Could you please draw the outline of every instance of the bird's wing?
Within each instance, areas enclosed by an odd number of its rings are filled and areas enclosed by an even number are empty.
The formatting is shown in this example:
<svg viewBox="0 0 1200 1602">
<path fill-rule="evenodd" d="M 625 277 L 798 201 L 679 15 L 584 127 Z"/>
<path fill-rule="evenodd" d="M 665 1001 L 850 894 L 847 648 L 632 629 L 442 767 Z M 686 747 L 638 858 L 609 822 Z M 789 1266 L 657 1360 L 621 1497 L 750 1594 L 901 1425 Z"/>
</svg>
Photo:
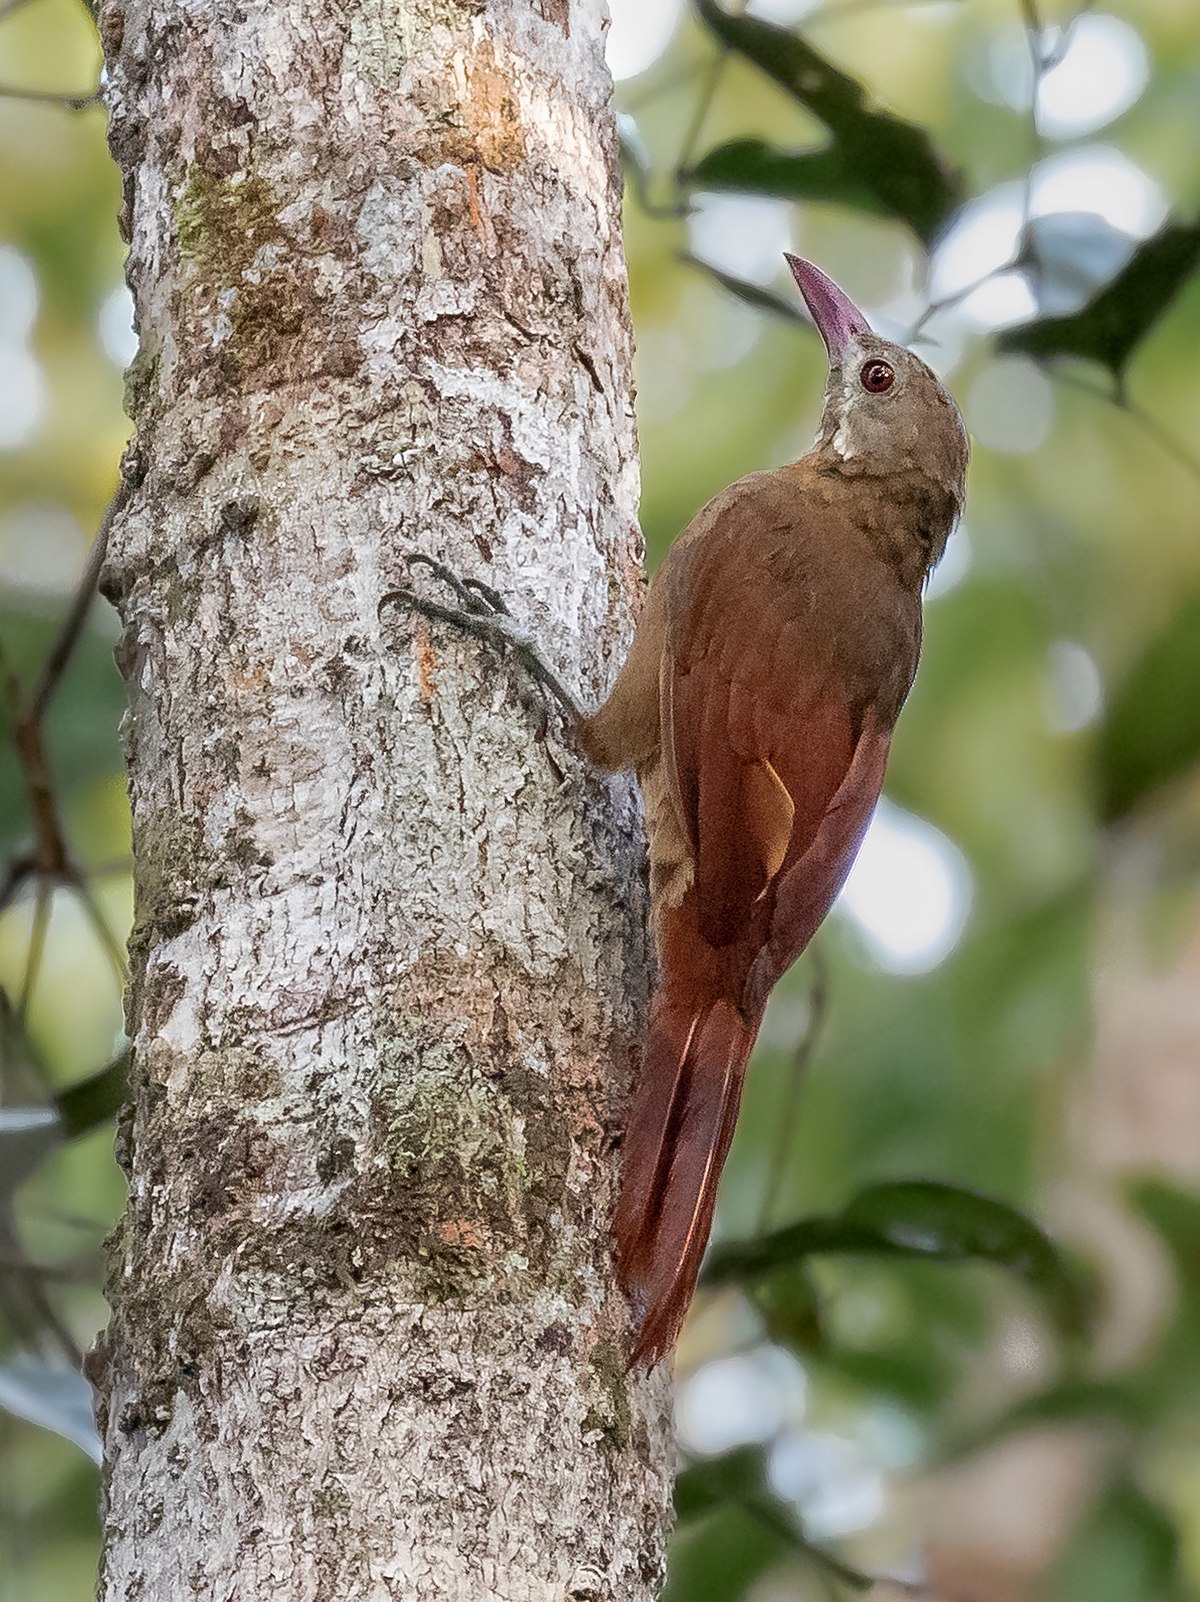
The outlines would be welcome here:
<svg viewBox="0 0 1200 1602">
<path fill-rule="evenodd" d="M 821 616 L 819 593 L 801 574 L 781 572 L 779 582 L 763 584 L 762 560 L 748 562 L 747 533 L 729 513 L 692 552 L 681 577 L 663 668 L 662 720 L 664 757 L 671 787 L 694 854 L 693 906 L 699 931 L 710 946 L 723 947 L 740 938 L 759 903 L 779 901 L 784 885 L 825 912 L 850 864 L 882 782 L 882 748 L 871 718 L 855 707 L 838 668 L 836 644 Z M 777 946 L 801 921 L 781 907 Z M 767 907 L 774 925 L 778 909 Z M 864 738 L 868 749 L 855 759 Z"/>
<path fill-rule="evenodd" d="M 662 971 L 651 1009 L 649 1039 L 625 1130 L 621 1185 L 614 1223 L 618 1272 L 637 1316 L 634 1359 L 655 1360 L 673 1345 L 692 1294 L 710 1229 L 719 1177 L 734 1129 L 747 1059 L 770 988 L 812 937 L 853 861 L 882 783 L 891 722 L 886 698 L 877 705 L 869 673 L 845 670 L 846 652 L 830 614 L 832 570 L 806 558 L 802 532 L 795 527 L 796 497 L 778 497 L 762 481 L 715 504 L 697 535 L 672 565 L 660 685 L 662 772 L 692 858 L 691 883 L 681 898 L 660 909 Z"/>
</svg>

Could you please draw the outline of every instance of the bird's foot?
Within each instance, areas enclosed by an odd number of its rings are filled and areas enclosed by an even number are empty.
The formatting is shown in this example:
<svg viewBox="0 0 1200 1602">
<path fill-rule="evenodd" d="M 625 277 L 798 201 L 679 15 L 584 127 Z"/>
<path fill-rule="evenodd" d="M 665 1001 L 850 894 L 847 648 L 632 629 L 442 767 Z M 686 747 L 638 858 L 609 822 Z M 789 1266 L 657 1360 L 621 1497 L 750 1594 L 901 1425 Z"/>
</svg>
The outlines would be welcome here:
<svg viewBox="0 0 1200 1602">
<path fill-rule="evenodd" d="M 478 578 L 460 576 L 442 562 L 420 551 L 406 557 L 408 567 L 424 566 L 454 594 L 459 604 L 453 607 L 426 598 L 410 587 L 399 587 L 386 593 L 379 602 L 379 613 L 389 604 L 403 604 L 428 619 L 450 624 L 479 639 L 511 653 L 528 675 L 557 701 L 572 725 L 582 717 L 581 709 L 542 656 L 531 633 L 513 617 L 499 592 Z"/>
</svg>

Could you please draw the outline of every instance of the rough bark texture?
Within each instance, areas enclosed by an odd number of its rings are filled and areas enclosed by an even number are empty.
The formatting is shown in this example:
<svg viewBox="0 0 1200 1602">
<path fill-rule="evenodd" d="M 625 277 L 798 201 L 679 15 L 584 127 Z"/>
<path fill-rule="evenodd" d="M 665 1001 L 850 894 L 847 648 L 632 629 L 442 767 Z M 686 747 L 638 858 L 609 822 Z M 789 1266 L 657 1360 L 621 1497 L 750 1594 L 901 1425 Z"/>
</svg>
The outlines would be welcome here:
<svg viewBox="0 0 1200 1602">
<path fill-rule="evenodd" d="M 137 875 L 131 998 L 134 1101 L 123 1138 L 131 1195 L 112 1275 L 113 1321 L 97 1358 L 107 1456 L 105 1599 L 644 1599 L 659 1582 L 669 1469 L 664 1384 L 623 1374 L 626 1312 L 611 1283 L 608 1234 L 614 1136 L 641 1032 L 645 968 L 638 814 L 628 786 L 598 781 L 537 727 L 514 673 L 484 647 L 377 605 L 419 547 L 501 587 L 587 702 L 611 676 L 639 598 L 637 483 L 617 174 L 600 0 L 106 0 L 101 19 L 142 349 L 129 383 L 137 430 L 104 586 L 122 614 Z"/>
</svg>

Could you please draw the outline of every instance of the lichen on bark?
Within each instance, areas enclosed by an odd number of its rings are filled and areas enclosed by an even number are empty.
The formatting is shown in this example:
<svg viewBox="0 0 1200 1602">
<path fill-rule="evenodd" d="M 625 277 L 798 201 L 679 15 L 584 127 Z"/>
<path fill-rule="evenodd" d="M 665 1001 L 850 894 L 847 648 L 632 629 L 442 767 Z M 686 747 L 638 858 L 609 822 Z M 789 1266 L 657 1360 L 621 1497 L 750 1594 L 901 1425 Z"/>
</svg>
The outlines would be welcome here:
<svg viewBox="0 0 1200 1602">
<path fill-rule="evenodd" d="M 420 547 L 500 586 L 586 700 L 597 698 L 619 657 L 640 594 L 636 464 L 616 157 L 599 1 L 541 7 L 390 0 L 105 0 L 100 16 L 142 354 L 129 386 L 137 426 L 128 505 L 114 528 L 104 587 L 120 611 L 138 886 L 129 1011 L 134 1101 L 121 1143 L 131 1196 L 114 1248 L 111 1324 L 98 1361 L 106 1452 L 104 1598 L 486 1599 L 649 1599 L 660 1575 L 669 1468 L 664 1381 L 624 1373 L 627 1312 L 612 1283 L 607 1226 L 620 1113 L 640 1037 L 646 982 L 638 812 L 630 787 L 588 774 L 551 728 L 548 746 L 513 670 L 477 644 L 379 605 Z"/>
</svg>

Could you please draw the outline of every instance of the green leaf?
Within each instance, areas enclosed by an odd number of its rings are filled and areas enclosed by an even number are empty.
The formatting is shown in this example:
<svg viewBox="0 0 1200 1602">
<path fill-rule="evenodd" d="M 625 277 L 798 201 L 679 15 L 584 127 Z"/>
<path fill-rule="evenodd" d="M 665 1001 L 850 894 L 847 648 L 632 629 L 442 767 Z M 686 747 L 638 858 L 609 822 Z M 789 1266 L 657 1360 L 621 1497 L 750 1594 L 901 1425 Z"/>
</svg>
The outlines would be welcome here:
<svg viewBox="0 0 1200 1602">
<path fill-rule="evenodd" d="M 864 185 L 845 159 L 844 153 L 834 144 L 812 151 L 783 151 L 756 138 L 733 141 L 713 149 L 683 176 L 695 188 L 712 191 L 749 192 L 783 199 L 833 202 L 874 215 L 891 216 L 892 211 L 872 186 Z"/>
<path fill-rule="evenodd" d="M 760 1574 L 792 1555 L 792 1548 L 786 1540 L 766 1528 L 755 1514 L 735 1499 L 715 1506 L 709 1516 L 682 1529 L 672 1549 L 668 1581 L 662 1602 L 732 1602 L 745 1596 Z"/>
<path fill-rule="evenodd" d="M 109 1121 L 121 1109 L 127 1094 L 127 1076 L 132 1054 L 128 1046 L 103 1069 L 54 1095 L 54 1103 L 63 1136 L 67 1139 L 74 1139 L 90 1133 Z"/>
<path fill-rule="evenodd" d="M 1022 1398 L 1004 1412 L 959 1436 L 943 1454 L 943 1461 L 952 1461 L 972 1456 L 1011 1435 L 1048 1424 L 1098 1423 L 1124 1425 L 1132 1428 L 1149 1422 L 1150 1403 L 1132 1382 L 1109 1379 L 1073 1378 L 1061 1382 Z"/>
<path fill-rule="evenodd" d="M 1183 1602 L 1194 1594 L 1181 1573 L 1179 1533 L 1170 1519 L 1137 1486 L 1119 1483 L 1110 1487 L 1082 1522 L 1058 1564 L 1048 1594 L 1062 1602 Z"/>
<path fill-rule="evenodd" d="M 1160 1180 L 1146 1179 L 1134 1185 L 1130 1193 L 1137 1208 L 1161 1236 L 1177 1260 L 1188 1285 L 1196 1279 L 1196 1265 L 1200 1263 L 1200 1194 L 1184 1190 Z"/>
<path fill-rule="evenodd" d="M 860 1193 L 839 1216 L 808 1218 L 748 1244 L 720 1248 L 712 1254 L 703 1277 L 708 1284 L 754 1279 L 815 1253 L 899 1256 L 951 1263 L 980 1260 L 1005 1268 L 1024 1281 L 1042 1300 L 1064 1331 L 1077 1332 L 1085 1323 L 1084 1295 L 1079 1280 L 1051 1238 L 1033 1221 L 1010 1205 L 964 1188 L 935 1181 L 903 1181 L 876 1185 Z"/>
<path fill-rule="evenodd" d="M 824 149 L 792 155 L 750 140 L 711 154 L 689 178 L 712 184 L 714 173 L 726 177 L 720 187 L 756 188 L 756 176 L 774 186 L 784 183 L 784 164 L 791 163 L 790 188 L 768 187 L 762 192 L 835 200 L 872 210 L 904 220 L 927 245 L 938 234 L 962 198 L 961 184 L 923 129 L 883 110 L 872 108 L 864 86 L 838 69 L 796 33 L 750 16 L 731 16 L 713 0 L 697 0 L 699 16 L 720 42 L 752 62 L 824 124 L 832 138 Z M 728 181 L 739 166 L 746 178 L 745 184 Z M 707 179 L 696 176 L 710 162 Z"/>
<path fill-rule="evenodd" d="M 758 1526 L 768 1551 L 776 1542 L 857 1591 L 868 1589 L 872 1579 L 807 1537 L 777 1500 L 766 1491 L 762 1448 L 747 1446 L 713 1459 L 696 1462 L 682 1471 L 676 1479 L 674 1496 L 677 1525 L 684 1527 L 710 1515 L 726 1516 L 735 1509 L 749 1516 Z M 723 1589 L 716 1594 L 724 1596 L 742 1593 Z M 673 1567 L 672 1580 L 677 1584 L 680 1577 Z M 695 1590 L 680 1593 L 696 1596 Z"/>
<path fill-rule="evenodd" d="M 754 1285 L 752 1293 L 754 1302 L 770 1340 L 794 1350 L 812 1351 L 821 1346 L 824 1338 L 821 1306 L 816 1287 L 802 1265 L 794 1265 L 789 1273 L 766 1277 Z"/>
<path fill-rule="evenodd" d="M 741 1501 L 760 1492 L 764 1484 L 763 1455 L 760 1447 L 744 1447 L 715 1458 L 697 1461 L 681 1471 L 675 1480 L 674 1497 L 676 1519 L 679 1524 L 690 1522 L 731 1501 Z"/>
<path fill-rule="evenodd" d="M 1094 761 L 1099 814 L 1105 823 L 1125 817 L 1153 791 L 1185 774 L 1200 758 L 1200 592 L 1188 597 L 1163 630 L 1155 637 L 1114 696 L 1098 735 Z"/>
<path fill-rule="evenodd" d="M 1119 382 L 1135 349 L 1191 275 L 1200 268 L 1200 224 L 1171 223 L 1138 247 L 1122 271 L 1079 311 L 1067 316 L 1041 318 L 1011 328 L 998 335 L 998 349 L 1044 359 L 1070 356 L 1093 360 L 1108 368 Z"/>
</svg>

